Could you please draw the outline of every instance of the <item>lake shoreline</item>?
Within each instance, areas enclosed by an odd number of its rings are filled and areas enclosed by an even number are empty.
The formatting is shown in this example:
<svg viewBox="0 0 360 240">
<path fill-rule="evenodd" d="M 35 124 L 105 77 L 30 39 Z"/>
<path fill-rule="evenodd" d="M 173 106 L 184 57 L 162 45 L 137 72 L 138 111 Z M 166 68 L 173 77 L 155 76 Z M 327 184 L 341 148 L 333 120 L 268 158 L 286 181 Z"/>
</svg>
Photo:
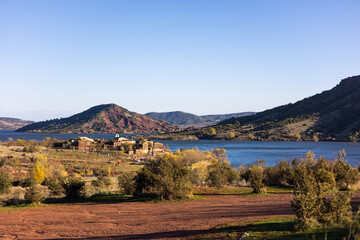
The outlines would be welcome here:
<svg viewBox="0 0 360 240">
<path fill-rule="evenodd" d="M 329 159 L 335 159 L 336 153 L 343 149 L 347 152 L 347 158 L 353 167 L 360 163 L 360 143 L 348 142 L 318 141 L 320 142 L 300 141 L 244 141 L 222 140 L 173 140 L 155 139 L 168 147 L 171 151 L 175 151 L 183 149 L 197 148 L 202 151 L 210 151 L 211 149 L 222 148 L 227 150 L 228 159 L 232 166 L 246 165 L 254 163 L 257 159 L 264 159 L 267 165 L 272 166 L 281 160 L 290 160 L 303 157 L 308 151 L 312 151 L 318 156 L 323 156 Z M 9 138 L 16 139 L 41 141 L 47 137 L 54 138 L 61 140 L 65 140 L 82 136 L 101 139 L 103 138 L 108 140 L 114 138 L 115 134 L 55 134 L 33 133 L 21 133 L 8 130 L 0 130 L 0 142 L 8 141 Z M 121 134 L 119 136 L 128 137 L 133 134 Z"/>
</svg>

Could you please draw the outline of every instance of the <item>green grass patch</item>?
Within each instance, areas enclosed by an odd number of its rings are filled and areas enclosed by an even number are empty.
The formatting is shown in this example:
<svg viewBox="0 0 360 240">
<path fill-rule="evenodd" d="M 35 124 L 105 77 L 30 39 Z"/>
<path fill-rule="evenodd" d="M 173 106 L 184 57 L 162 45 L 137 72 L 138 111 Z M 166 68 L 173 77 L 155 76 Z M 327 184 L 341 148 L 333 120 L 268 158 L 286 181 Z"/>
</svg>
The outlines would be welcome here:
<svg viewBox="0 0 360 240">
<path fill-rule="evenodd" d="M 279 193 L 288 194 L 292 194 L 295 188 L 293 187 L 295 186 L 267 186 L 266 189 L 267 187 L 267 192 L 270 193 Z"/>
<path fill-rule="evenodd" d="M 232 239 L 255 240 L 265 239 L 272 240 L 297 240 L 308 239 L 323 240 L 325 239 L 329 240 L 342 239 L 348 237 L 350 231 L 346 228 L 340 228 L 320 229 L 308 231 L 296 231 L 294 227 L 294 218 L 275 218 L 262 221 L 249 223 L 234 223 L 214 228 L 203 234 L 196 236 L 196 239 Z"/>
<path fill-rule="evenodd" d="M 0 213 L 5 212 L 15 211 L 20 210 L 24 210 L 36 207 L 44 207 L 47 205 L 43 204 L 21 204 L 17 205 L 9 205 L 11 206 L 4 205 L 0 207 Z"/>
<path fill-rule="evenodd" d="M 203 195 L 233 195 L 254 196 L 265 196 L 273 194 L 292 194 L 293 192 L 293 187 L 277 187 L 269 186 L 271 187 L 266 187 L 268 193 L 264 194 L 254 194 L 252 188 L 248 187 L 235 187 L 225 186 L 220 188 L 212 187 L 194 187 L 194 194 Z"/>
<path fill-rule="evenodd" d="M 139 197 L 135 197 L 130 195 L 118 194 L 96 194 L 92 196 L 87 198 L 68 199 L 66 198 L 58 198 L 48 199 L 43 203 L 52 204 L 56 204 L 79 203 L 97 203 L 101 204 L 112 203 L 116 203 L 139 202 L 145 202 L 154 203 L 163 202 L 186 201 L 190 201 L 206 199 L 202 196 L 194 195 L 194 197 L 192 198 L 185 199 L 163 200 L 156 200 L 154 196 L 152 195 L 143 195 Z"/>
</svg>

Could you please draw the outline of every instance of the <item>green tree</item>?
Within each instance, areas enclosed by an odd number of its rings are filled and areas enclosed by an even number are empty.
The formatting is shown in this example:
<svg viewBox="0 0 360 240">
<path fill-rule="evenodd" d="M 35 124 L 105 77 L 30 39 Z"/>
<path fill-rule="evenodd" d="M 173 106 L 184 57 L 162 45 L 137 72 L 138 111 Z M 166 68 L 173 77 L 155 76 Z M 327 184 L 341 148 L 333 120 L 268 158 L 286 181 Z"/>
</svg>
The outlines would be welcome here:
<svg viewBox="0 0 360 240">
<path fill-rule="evenodd" d="M 12 179 L 9 173 L 6 172 L 2 170 L 0 170 L 0 194 L 7 193 L 10 189 L 12 186 Z"/>
<path fill-rule="evenodd" d="M 266 189 L 264 181 L 264 167 L 260 165 L 253 165 L 249 167 L 248 172 L 248 176 L 250 183 L 251 188 L 252 186 L 253 192 L 253 193 L 257 193 L 257 194 L 266 192 Z"/>
<path fill-rule="evenodd" d="M 346 162 L 344 160 L 346 156 L 346 152 L 343 150 L 338 153 L 338 155 L 334 164 L 333 171 L 335 180 L 339 188 L 349 188 L 349 185 L 357 183 L 360 179 L 359 172 L 356 168 L 353 168 Z"/>
<path fill-rule="evenodd" d="M 312 229 L 321 226 L 329 226 L 342 224 L 348 221 L 350 216 L 350 202 L 351 192 L 339 192 L 337 188 L 333 189 L 334 193 L 332 197 L 327 197 L 325 192 L 338 184 L 335 184 L 332 170 L 331 163 L 323 158 L 315 159 L 313 153 L 308 152 L 305 157 L 299 161 L 293 160 L 294 176 L 296 187 L 294 193 L 294 199 L 292 203 L 292 207 L 296 213 L 297 221 L 296 227 L 299 229 Z"/>
<path fill-rule="evenodd" d="M 165 154 L 154 161 L 150 163 L 140 170 L 136 177 L 136 194 L 150 194 L 155 195 L 157 199 L 174 199 L 179 198 L 179 199 L 191 197 L 192 195 L 192 184 L 190 180 L 190 172 L 189 168 L 185 165 L 183 161 L 179 161 L 174 154 Z"/>
<path fill-rule="evenodd" d="M 118 178 L 118 182 L 120 189 L 124 194 L 129 195 L 133 195 L 135 191 L 135 178 L 136 174 L 131 172 L 127 172 L 129 173 L 124 173 L 119 176 Z"/>
<path fill-rule="evenodd" d="M 25 201 L 26 199 L 29 203 L 40 204 L 44 199 L 44 193 L 42 188 L 40 184 L 36 184 L 28 188 L 25 194 Z"/>
<path fill-rule="evenodd" d="M 64 188 L 65 192 L 67 198 L 78 198 L 80 197 L 84 194 L 85 182 L 83 179 L 75 177 L 67 177 L 62 183 L 62 187 Z"/>
</svg>

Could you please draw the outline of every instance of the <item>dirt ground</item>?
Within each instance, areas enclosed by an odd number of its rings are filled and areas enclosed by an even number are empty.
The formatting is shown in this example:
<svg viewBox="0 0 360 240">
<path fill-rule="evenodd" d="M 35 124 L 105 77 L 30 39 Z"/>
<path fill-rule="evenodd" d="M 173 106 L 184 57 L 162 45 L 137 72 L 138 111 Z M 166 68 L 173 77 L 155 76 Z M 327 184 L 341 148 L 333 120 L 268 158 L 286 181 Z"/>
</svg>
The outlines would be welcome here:
<svg viewBox="0 0 360 240">
<path fill-rule="evenodd" d="M 0 239 L 79 239 L 83 240 L 118 239 L 178 239 L 200 234 L 218 225 L 239 221 L 258 220 L 269 218 L 287 216 L 294 216 L 290 203 L 292 197 L 289 193 L 270 196 L 254 196 L 250 197 L 233 195 L 213 196 L 208 196 L 203 200 L 150 203 L 140 203 L 82 204 L 54 205 L 23 210 L 0 213 Z M 360 194 L 357 194 L 354 200 L 360 201 Z"/>
</svg>

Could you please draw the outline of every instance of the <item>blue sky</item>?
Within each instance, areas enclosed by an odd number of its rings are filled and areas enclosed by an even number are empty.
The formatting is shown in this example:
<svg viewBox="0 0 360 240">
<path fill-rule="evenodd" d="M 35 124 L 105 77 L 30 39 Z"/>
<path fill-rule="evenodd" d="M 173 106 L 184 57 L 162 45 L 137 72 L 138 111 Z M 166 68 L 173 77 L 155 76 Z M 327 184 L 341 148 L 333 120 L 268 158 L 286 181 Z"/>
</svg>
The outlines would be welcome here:
<svg viewBox="0 0 360 240">
<path fill-rule="evenodd" d="M 114 103 L 139 113 L 180 110 L 197 114 L 208 114 L 259 111 L 296 101 L 334 87 L 341 79 L 360 74 L 359 64 L 360 48 L 360 1 L 292 1 L 284 0 L 262 1 L 246 0 L 227 1 L 203 0 L 162 1 L 134 0 L 124 1 L 76 0 L 32 1 L 0 0 L 0 116 L 16 117 L 33 120 L 42 120 L 69 116 L 99 104 Z"/>
</svg>

